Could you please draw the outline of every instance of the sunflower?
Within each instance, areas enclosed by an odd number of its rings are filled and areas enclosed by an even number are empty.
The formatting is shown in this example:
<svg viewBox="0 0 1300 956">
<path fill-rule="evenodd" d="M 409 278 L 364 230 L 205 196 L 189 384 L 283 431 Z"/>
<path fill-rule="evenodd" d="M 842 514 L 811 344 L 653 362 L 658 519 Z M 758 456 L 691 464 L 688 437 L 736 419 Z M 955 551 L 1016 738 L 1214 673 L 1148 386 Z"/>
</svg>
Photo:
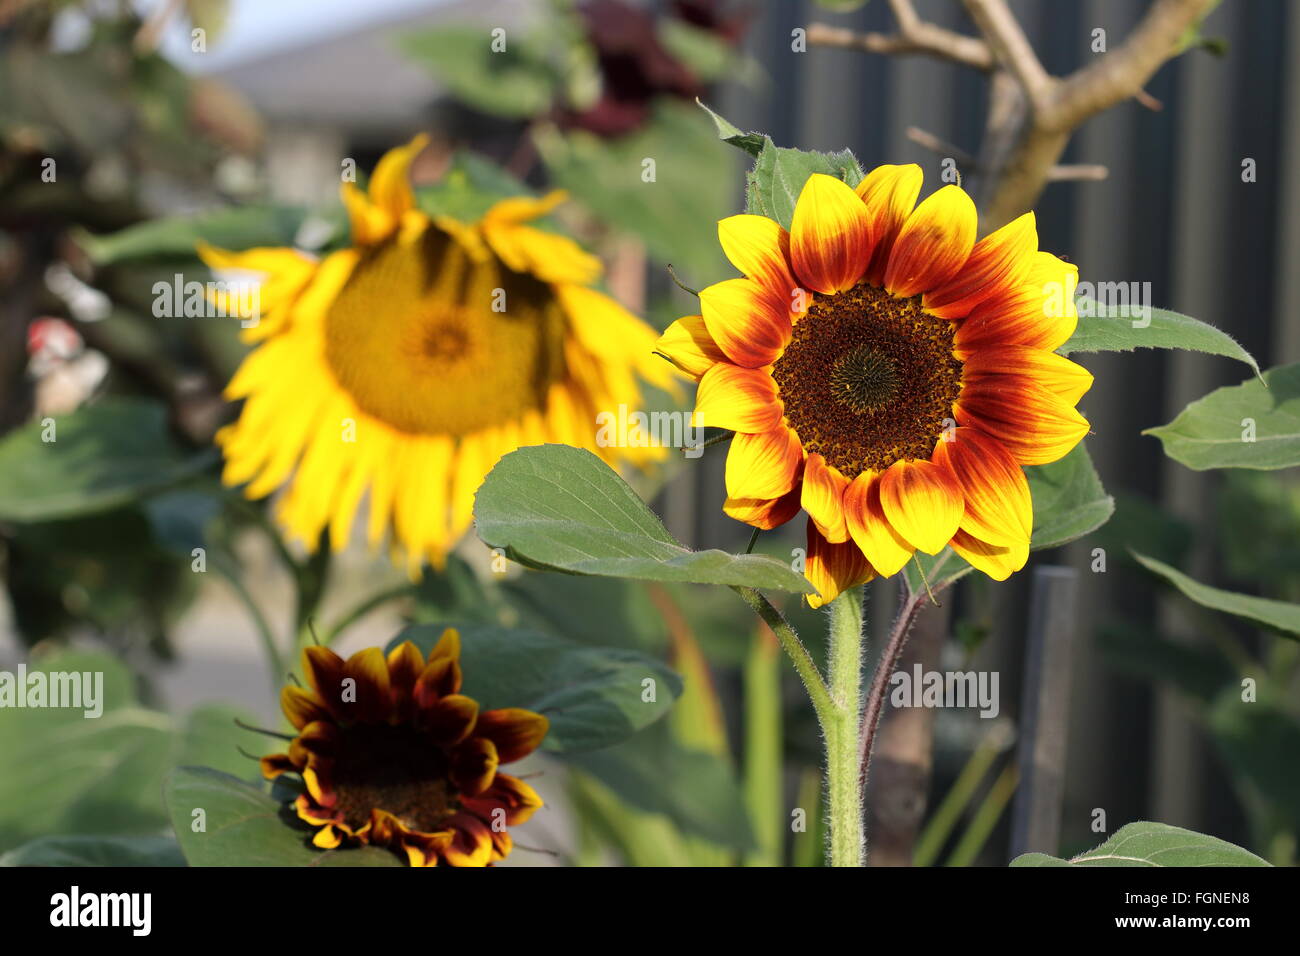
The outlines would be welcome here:
<svg viewBox="0 0 1300 956">
<path fill-rule="evenodd" d="M 805 572 L 820 594 L 813 607 L 874 576 L 896 574 L 917 551 L 935 555 L 946 546 L 993 579 L 1003 580 L 1026 563 L 1032 526 L 1031 495 L 1022 466 L 1056 461 L 1084 437 L 1090 426 L 1074 407 L 1093 381 L 1087 371 L 1054 352 L 1074 332 L 1077 268 L 1038 248 L 1034 215 L 1026 214 L 977 242 L 975 204 L 958 186 L 946 185 L 916 205 L 923 177 L 918 165 L 878 167 L 854 189 L 834 177 L 814 173 L 799 194 L 789 232 L 767 217 L 740 214 L 719 222 L 721 248 L 744 277 L 718 282 L 699 293 L 701 313 L 675 321 L 658 342 L 657 351 L 699 382 L 695 409 L 699 422 L 735 431 L 725 465 L 726 514 L 765 530 L 808 512 Z"/>
<path fill-rule="evenodd" d="M 299 773 L 306 789 L 293 804 L 299 819 L 318 827 L 312 843 L 328 850 L 346 843 L 385 846 L 404 853 L 411 866 L 484 866 L 507 857 L 513 844 L 506 827 L 524 823 L 543 803 L 534 790 L 521 780 L 498 772 L 498 766 L 523 758 L 538 746 L 549 728 L 546 717 L 516 707 L 480 712 L 476 701 L 460 693 L 459 632 L 448 628 L 426 659 L 409 640 L 385 655 L 377 648 L 362 650 L 345 661 L 326 647 L 307 647 L 303 662 L 311 690 L 288 684 L 280 695 L 283 711 L 298 732 L 286 753 L 261 758 L 262 773 L 270 780 L 286 773 Z"/>
<path fill-rule="evenodd" d="M 501 456 L 522 445 L 556 442 L 588 448 L 611 463 L 649 461 L 664 455 L 663 448 L 608 449 L 595 443 L 597 411 L 640 401 L 639 378 L 671 390 L 673 370 L 651 355 L 656 333 L 608 297 L 588 286 L 601 274 L 600 263 L 571 240 L 528 225 L 564 200 L 564 194 L 503 199 L 472 224 L 417 209 L 408 178 L 410 164 L 426 143 L 423 135 L 380 159 L 367 193 L 344 183 L 343 198 L 351 224 L 351 245 L 319 260 L 295 249 L 260 248 L 234 253 L 204 246 L 199 252 L 212 269 L 262 273 L 256 320 L 242 334 L 255 345 L 225 390 L 229 400 L 245 399 L 240 417 L 215 438 L 225 454 L 224 481 L 257 499 L 288 483 L 276 513 L 290 536 L 314 550 L 327 527 L 333 548 L 342 548 L 363 495 L 369 491 L 368 536 L 373 549 L 388 535 L 393 556 L 416 577 L 425 559 L 438 568 L 471 521 L 474 490 Z"/>
</svg>

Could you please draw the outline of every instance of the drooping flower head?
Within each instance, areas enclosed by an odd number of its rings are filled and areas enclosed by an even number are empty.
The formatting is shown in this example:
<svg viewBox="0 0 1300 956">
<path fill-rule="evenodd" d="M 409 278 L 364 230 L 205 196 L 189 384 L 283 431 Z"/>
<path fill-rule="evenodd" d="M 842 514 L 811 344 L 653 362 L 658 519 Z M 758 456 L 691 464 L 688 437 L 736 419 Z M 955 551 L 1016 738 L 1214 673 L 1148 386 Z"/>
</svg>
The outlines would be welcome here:
<svg viewBox="0 0 1300 956">
<path fill-rule="evenodd" d="M 240 419 L 216 436 L 227 460 L 223 479 L 256 499 L 288 484 L 276 514 L 291 535 L 313 549 L 327 527 L 333 548 L 342 548 L 363 495 L 369 494 L 368 536 L 374 548 L 388 535 L 395 561 L 403 556 L 413 577 L 426 559 L 438 568 L 470 523 L 474 490 L 500 457 L 521 445 L 557 442 L 588 448 L 612 463 L 662 458 L 663 448 L 615 449 L 596 445 L 596 412 L 640 401 L 639 378 L 671 388 L 671 369 L 651 355 L 655 333 L 611 299 L 588 286 L 600 275 L 600 263 L 570 240 L 527 224 L 562 202 L 564 195 L 500 200 L 475 224 L 427 214 L 418 208 L 406 174 L 426 139 L 420 137 L 380 159 L 366 194 L 347 182 L 342 190 L 351 225 L 351 245 L 319 260 L 295 249 L 261 248 L 233 254 L 204 246 L 200 253 L 212 268 L 262 273 L 257 321 L 243 335 L 256 345 L 225 390 L 229 400 L 245 399 Z"/>
<path fill-rule="evenodd" d="M 821 594 L 809 600 L 815 607 L 872 576 L 897 574 L 917 550 L 934 555 L 948 545 L 977 569 L 1000 581 L 1026 564 L 1032 525 L 1030 492 L 1022 466 L 1056 461 L 1082 439 L 1090 427 L 1074 406 L 1091 385 L 1091 374 L 1053 351 L 1070 338 L 1077 320 L 1072 299 L 1078 268 L 1038 249 L 1034 215 L 1026 214 L 976 243 L 977 217 L 972 201 L 957 185 L 944 186 L 917 205 L 922 178 L 919 166 L 877 167 L 854 190 L 834 177 L 814 173 L 801 190 L 788 232 L 768 217 L 741 214 L 719 222 L 720 245 L 744 277 L 720 282 L 700 292 L 701 314 L 680 319 L 659 339 L 658 351 L 699 382 L 695 409 L 702 424 L 734 430 L 726 464 L 726 514 L 760 528 L 775 528 L 803 509 L 808 513 L 806 574 Z"/>
<path fill-rule="evenodd" d="M 426 659 L 412 642 L 404 642 L 385 657 L 378 648 L 368 648 L 345 660 L 325 647 L 306 648 L 303 664 L 311 689 L 288 684 L 280 695 L 284 712 L 298 732 L 286 753 L 262 757 L 262 772 L 269 780 L 286 773 L 299 774 L 306 789 L 293 804 L 300 819 L 319 828 L 311 841 L 319 848 L 332 849 L 348 843 L 386 846 L 404 855 L 411 866 L 483 866 L 504 859 L 514 846 L 507 827 L 524 823 L 543 802 L 533 789 L 520 779 L 498 772 L 498 766 L 524 758 L 540 744 L 549 727 L 546 717 L 517 707 L 480 712 L 476 701 L 461 694 L 460 642 L 458 632 L 448 628 Z"/>
</svg>

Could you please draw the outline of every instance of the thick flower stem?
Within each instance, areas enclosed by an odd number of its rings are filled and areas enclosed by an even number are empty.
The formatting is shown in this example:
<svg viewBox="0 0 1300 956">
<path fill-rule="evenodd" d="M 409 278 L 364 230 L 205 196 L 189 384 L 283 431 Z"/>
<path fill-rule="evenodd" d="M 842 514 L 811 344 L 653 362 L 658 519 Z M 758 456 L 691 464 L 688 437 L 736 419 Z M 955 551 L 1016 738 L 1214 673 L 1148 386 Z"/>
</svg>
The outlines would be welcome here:
<svg viewBox="0 0 1300 956">
<path fill-rule="evenodd" d="M 861 703 L 863 592 L 859 586 L 842 592 L 830 605 L 829 660 L 829 688 L 832 706 L 822 720 L 826 743 L 830 841 L 830 862 L 832 866 L 862 866 L 864 853 L 863 809 L 859 770 L 859 726 Z"/>
</svg>

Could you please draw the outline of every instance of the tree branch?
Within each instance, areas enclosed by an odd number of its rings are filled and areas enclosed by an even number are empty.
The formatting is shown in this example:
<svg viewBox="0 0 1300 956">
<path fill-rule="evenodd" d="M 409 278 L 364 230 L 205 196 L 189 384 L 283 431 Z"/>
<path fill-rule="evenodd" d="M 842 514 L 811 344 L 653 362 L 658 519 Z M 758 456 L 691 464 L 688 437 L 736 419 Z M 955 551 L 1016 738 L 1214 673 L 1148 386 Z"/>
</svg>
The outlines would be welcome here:
<svg viewBox="0 0 1300 956">
<path fill-rule="evenodd" d="M 898 25 L 896 34 L 863 33 L 819 23 L 810 24 L 807 28 L 807 42 L 812 45 L 861 50 L 882 55 L 923 54 L 950 61 L 982 71 L 994 69 L 995 61 L 992 51 L 983 40 L 958 33 L 921 20 L 908 0 L 890 0 L 890 5 Z"/>
<path fill-rule="evenodd" d="M 1048 107 L 1056 81 L 1046 72 L 1014 15 L 1003 0 L 965 0 L 966 9 L 980 30 L 996 58 L 1017 80 L 1033 110 L 1037 113 Z"/>
<path fill-rule="evenodd" d="M 1055 130 L 1070 130 L 1094 115 L 1128 98 L 1142 96 L 1143 88 L 1160 66 L 1176 53 L 1177 44 L 1191 26 L 1209 12 L 1215 0 L 1156 0 L 1142 20 L 1119 49 L 1102 56 L 1089 66 L 1079 70 L 1061 82 L 1054 92 L 1051 103 L 1039 120 L 1043 126 Z"/>
</svg>

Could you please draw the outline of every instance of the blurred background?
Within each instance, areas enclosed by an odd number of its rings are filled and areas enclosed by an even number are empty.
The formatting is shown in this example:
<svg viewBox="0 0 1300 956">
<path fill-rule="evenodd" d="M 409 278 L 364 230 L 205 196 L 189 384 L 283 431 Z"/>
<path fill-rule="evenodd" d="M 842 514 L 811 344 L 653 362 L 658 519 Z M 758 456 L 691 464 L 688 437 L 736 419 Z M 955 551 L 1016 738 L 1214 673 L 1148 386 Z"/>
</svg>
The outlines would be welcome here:
<svg viewBox="0 0 1300 956">
<path fill-rule="evenodd" d="M 215 488 L 211 432 L 232 414 L 218 396 L 242 353 L 235 329 L 215 320 L 156 320 L 148 309 L 154 280 L 197 270 L 193 242 L 328 249 L 344 228 L 337 197 L 342 163 L 367 171 L 384 151 L 424 131 L 434 139 L 412 173 L 417 183 L 437 183 L 467 151 L 534 189 L 569 188 L 563 226 L 606 260 L 609 290 L 658 328 L 696 308 L 665 268 L 696 289 L 732 274 L 716 250 L 715 220 L 741 209 L 747 157 L 719 140 L 697 96 L 738 126 L 803 149 L 851 149 L 863 165 L 919 162 L 929 191 L 940 184 L 945 154 L 919 145 L 913 127 L 973 154 L 979 151 L 988 93 L 983 75 L 943 61 L 792 43 L 792 32 L 818 22 L 861 32 L 893 29 L 886 3 L 478 0 L 191 0 L 130 3 L 0 0 L 0 430 L 71 410 L 107 392 L 142 404 L 105 447 L 168 422 L 161 459 L 208 482 L 144 502 L 66 517 L 27 514 L 0 489 L 0 547 L 8 599 L 0 605 L 0 667 L 35 648 L 69 645 L 109 650 L 139 676 L 143 702 L 175 714 L 215 700 L 276 721 L 254 607 L 279 631 L 294 623 L 295 577 L 257 528 L 265 517 Z M 1150 350 L 1081 357 L 1097 380 L 1081 407 L 1094 428 L 1088 446 L 1117 512 L 1103 529 L 1033 562 L 1074 566 L 1082 576 L 1073 639 L 1061 852 L 1098 844 L 1095 810 L 1105 811 L 1107 832 L 1144 818 L 1208 832 L 1290 864 L 1300 823 L 1300 723 L 1240 726 L 1215 710 L 1246 668 L 1259 665 L 1295 690 L 1295 645 L 1185 604 L 1126 555 L 1133 545 L 1209 583 L 1292 601 L 1300 599 L 1300 492 L 1284 472 L 1188 471 L 1141 430 L 1167 422 L 1190 400 L 1244 377 L 1242 365 L 1208 355 Z M 1164 66 L 1147 87 L 1150 103 L 1125 102 L 1083 125 L 1062 161 L 1105 165 L 1105 180 L 1050 184 L 1037 207 L 1040 246 L 1078 264 L 1083 281 L 1151 283 L 1151 301 L 1226 329 L 1266 367 L 1300 360 L 1300 181 L 1292 157 L 1300 145 L 1300 7 L 1282 0 L 1229 0 L 1204 25 L 1205 42 Z M 674 746 L 719 757 L 727 777 L 700 789 L 693 764 L 662 742 L 545 768 L 539 789 L 554 808 L 524 838 L 552 853 L 510 862 L 726 862 L 754 841 L 733 818 L 763 801 L 743 786 L 752 696 L 778 671 L 783 806 L 816 807 L 819 735 L 793 675 L 730 595 L 620 583 L 516 579 L 493 599 L 480 595 L 484 548 L 470 540 L 445 578 L 357 620 L 339 642 L 344 649 L 385 643 L 407 619 L 450 620 L 492 604 L 571 637 L 663 652 L 702 690 L 674 712 Z M 997 721 L 942 710 L 907 728 L 922 766 L 910 789 L 871 796 L 900 831 L 873 862 L 1007 862 L 1010 796 L 997 769 L 1010 763 L 1019 715 L 1030 574 L 1000 585 L 971 576 L 919 625 L 913 653 L 949 669 L 998 670 L 1003 704 Z M 673 464 L 643 486 L 677 537 L 691 547 L 744 548 L 749 530 L 721 514 L 723 452 Z M 1142 0 L 1012 3 L 1048 72 L 1065 75 L 1089 60 L 1098 27 L 1118 44 L 1149 5 Z M 357 543 L 337 561 L 318 613 L 335 618 L 395 578 Z M 788 836 L 788 809 L 777 827 L 757 825 L 769 861 L 815 863 L 819 836 Z M 228 551 L 237 574 L 192 575 L 185 557 L 196 524 Z M 897 598 L 892 582 L 869 586 L 873 634 L 885 633 Z M 917 0 L 926 20 L 973 33 L 958 2 Z M 509 39 L 505 67 L 469 40 L 499 27 Z M 649 200 L 628 171 L 653 156 L 661 186 Z M 802 545 L 802 521 L 762 540 L 774 555 Z M 0 851 L 32 831 L 0 819 Z M 817 616 L 789 607 L 815 641 Z"/>
</svg>

